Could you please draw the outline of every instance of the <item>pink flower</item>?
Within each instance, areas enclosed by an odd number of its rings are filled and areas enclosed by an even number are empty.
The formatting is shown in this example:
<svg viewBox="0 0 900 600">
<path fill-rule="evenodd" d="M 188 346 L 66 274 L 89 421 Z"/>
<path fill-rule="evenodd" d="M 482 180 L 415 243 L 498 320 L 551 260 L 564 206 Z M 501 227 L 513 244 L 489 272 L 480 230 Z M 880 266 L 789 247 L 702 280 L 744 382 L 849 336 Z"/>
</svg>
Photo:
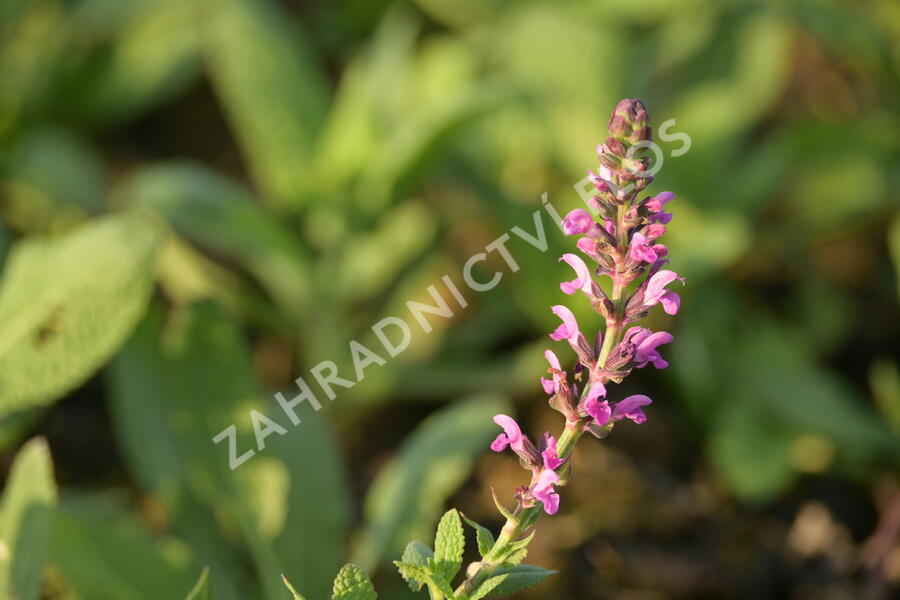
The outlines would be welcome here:
<svg viewBox="0 0 900 600">
<path fill-rule="evenodd" d="M 547 514 L 552 515 L 558 511 L 560 499 L 553 486 L 559 482 L 559 478 L 555 471 L 548 469 L 543 469 L 532 488 L 532 494 L 537 500 L 541 501 Z"/>
<path fill-rule="evenodd" d="M 641 424 L 646 422 L 646 416 L 641 407 L 651 404 L 652 400 L 648 396 L 642 395 L 632 395 L 615 404 L 611 417 L 614 422 L 626 418 L 631 420 L 637 424 Z"/>
<path fill-rule="evenodd" d="M 501 452 L 509 446 L 517 454 L 522 454 L 526 452 L 525 445 L 525 439 L 517 422 L 512 418 L 506 415 L 498 414 L 492 419 L 495 423 L 504 429 L 504 433 L 499 434 L 490 446 L 493 451 L 497 452 Z"/>
<path fill-rule="evenodd" d="M 562 380 L 565 376 L 564 371 L 563 374 L 553 373 L 551 379 L 541 378 L 541 382 L 545 393 L 553 395 L 559 392 Z M 553 351 L 549 349 L 545 351 L 545 357 L 550 365 L 551 368 L 558 371 L 562 371 L 559 360 Z"/>
<path fill-rule="evenodd" d="M 589 269 L 583 260 L 575 254 L 566 253 L 559 259 L 566 262 L 575 270 L 576 278 L 571 281 L 565 281 L 560 283 L 560 288 L 566 295 L 571 295 L 580 289 L 586 294 L 592 296 L 592 286 L 593 282 Z"/>
<path fill-rule="evenodd" d="M 610 422 L 616 422 L 626 418 L 640 424 L 646 422 L 646 416 L 640 407 L 648 405 L 652 402 L 650 398 L 644 395 L 636 395 L 630 396 L 611 406 L 606 399 L 600 400 L 598 399 L 605 394 L 594 394 L 592 389 L 585 401 L 584 406 L 585 411 L 594 419 L 595 424 L 601 427 Z"/>
<path fill-rule="evenodd" d="M 640 232 L 636 232 L 632 238 L 629 250 L 629 258 L 638 263 L 643 262 L 653 263 L 657 260 L 658 255 L 650 240 Z"/>
<path fill-rule="evenodd" d="M 594 227 L 595 223 L 592 217 L 588 211 L 584 209 L 576 209 L 569 212 L 562 220 L 563 230 L 566 235 L 571 235 L 586 234 Z"/>
<path fill-rule="evenodd" d="M 643 306 L 648 308 L 660 303 L 667 314 L 673 315 L 677 313 L 680 306 L 680 296 L 675 292 L 666 290 L 665 287 L 677 279 L 683 283 L 683 278 L 679 277 L 674 271 L 668 270 L 660 270 L 651 276 L 647 281 L 645 285 L 643 301 Z"/>
<path fill-rule="evenodd" d="M 607 400 L 600 400 L 601 397 L 605 397 L 606 391 L 603 385 L 599 383 L 594 383 L 584 401 L 584 409 L 594 420 L 600 426 L 605 425 L 609 420 L 612 414 L 612 411 Z"/>
<path fill-rule="evenodd" d="M 653 363 L 656 368 L 663 369 L 668 367 L 668 363 L 660 355 L 656 349 L 660 345 L 665 344 L 670 342 L 675 338 L 667 332 L 659 332 L 653 333 L 648 329 L 640 327 L 632 327 L 625 333 L 624 341 L 629 342 L 635 346 L 634 362 L 638 368 L 642 368 L 649 363 Z"/>
<path fill-rule="evenodd" d="M 557 341 L 565 339 L 572 345 L 576 344 L 580 338 L 584 337 L 579 330 L 576 318 L 570 309 L 562 305 L 555 305 L 551 307 L 552 312 L 561 318 L 562 324 L 550 334 L 551 339 Z"/>
<path fill-rule="evenodd" d="M 556 439 L 551 435 L 546 435 L 545 440 L 546 448 L 541 454 L 544 466 L 546 469 L 555 470 L 564 462 L 558 455 Z"/>
<path fill-rule="evenodd" d="M 645 205 L 651 213 L 656 213 L 661 212 L 664 206 L 675 197 L 673 193 L 668 191 L 660 193 L 653 197 L 645 201 Z"/>
</svg>

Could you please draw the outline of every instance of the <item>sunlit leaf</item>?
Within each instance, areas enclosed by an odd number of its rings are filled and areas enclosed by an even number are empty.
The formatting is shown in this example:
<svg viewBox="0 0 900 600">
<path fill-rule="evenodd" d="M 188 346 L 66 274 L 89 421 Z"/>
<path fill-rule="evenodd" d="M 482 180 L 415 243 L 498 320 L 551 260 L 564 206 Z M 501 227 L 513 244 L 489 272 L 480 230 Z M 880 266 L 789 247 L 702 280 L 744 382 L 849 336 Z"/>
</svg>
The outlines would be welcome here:
<svg viewBox="0 0 900 600">
<path fill-rule="evenodd" d="M 39 596 L 45 559 L 48 553 L 53 517 L 57 494 L 50 454 L 44 439 L 36 439 L 27 443 L 20 451 L 13 462 L 0 505 L 0 597 L 11 600 L 36 600 Z"/>
<path fill-rule="evenodd" d="M 127 214 L 98 220 L 57 238 L 27 239 L 12 249 L 0 286 L 0 414 L 50 402 L 82 382 L 107 360 L 124 340 L 145 309 L 154 282 L 154 257 L 161 236 L 158 227 L 144 218 Z"/>
</svg>

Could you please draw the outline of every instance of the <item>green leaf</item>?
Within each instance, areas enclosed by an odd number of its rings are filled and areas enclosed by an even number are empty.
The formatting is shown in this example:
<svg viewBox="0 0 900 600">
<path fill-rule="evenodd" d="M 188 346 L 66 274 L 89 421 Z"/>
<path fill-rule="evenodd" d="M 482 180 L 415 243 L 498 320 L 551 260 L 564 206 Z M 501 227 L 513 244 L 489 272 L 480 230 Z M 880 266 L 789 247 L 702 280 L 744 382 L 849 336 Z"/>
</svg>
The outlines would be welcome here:
<svg viewBox="0 0 900 600">
<path fill-rule="evenodd" d="M 256 181 L 270 199 L 296 205 L 308 177 L 308 168 L 317 136 L 327 110 L 327 93 L 326 84 L 315 56 L 288 16 L 272 0 L 217 0 L 203 2 L 206 12 L 202 24 L 210 75 L 215 90 L 226 111 L 229 122 Z"/>
<path fill-rule="evenodd" d="M 0 598 L 15 600 L 37 600 L 40 590 L 44 561 L 48 552 L 52 521 L 57 492 L 53 476 L 53 468 L 49 451 L 45 439 L 40 438 L 29 441 L 17 454 L 12 465 L 0 508 Z"/>
<path fill-rule="evenodd" d="M 245 189 L 214 171 L 188 163 L 171 163 L 139 171 L 116 189 L 114 197 L 156 211 L 181 234 L 205 248 L 209 248 L 242 266 L 256 278 L 273 299 L 292 315 L 303 315 L 310 300 L 311 276 L 304 249 L 297 241 L 296 236 L 263 210 L 256 199 Z"/>
<path fill-rule="evenodd" d="M 407 582 L 411 590 L 416 591 L 420 590 L 431 578 L 431 574 L 427 565 L 412 564 L 400 561 L 394 561 L 401 575 Z"/>
<path fill-rule="evenodd" d="M 493 589 L 493 593 L 498 594 L 511 594 L 534 586 L 540 583 L 548 577 L 557 572 L 530 565 L 515 565 L 498 570 L 498 577 L 503 577 L 503 581 L 496 585 Z"/>
<path fill-rule="evenodd" d="M 195 571 L 184 545 L 172 538 L 152 536 L 135 517 L 128 513 L 126 504 L 98 496 L 70 498 L 57 514 L 53 527 L 52 562 L 61 572 L 64 579 L 78 597 L 94 600 L 147 600 L 153 598 L 180 598 L 195 582 Z"/>
<path fill-rule="evenodd" d="M 277 581 L 282 573 L 301 583 L 309 597 L 324 597 L 343 558 L 343 532 L 348 527 L 349 503 L 343 465 L 329 424 L 308 407 L 297 407 L 303 422 L 295 428 L 274 401 L 263 401 L 240 330 L 213 304 L 201 304 L 184 311 L 163 331 L 160 315 L 154 310 L 114 362 L 111 370 L 112 412 L 125 457 L 143 487 L 158 494 L 176 514 L 180 532 L 190 528 L 193 541 L 202 540 L 203 530 L 195 520 L 206 511 L 228 520 L 249 549 L 269 598 L 283 591 Z M 258 452 L 249 417 L 249 410 L 256 409 L 288 429 L 287 434 L 267 436 L 265 450 Z M 236 454 L 253 451 L 258 453 L 234 472 L 229 469 L 229 441 L 213 445 L 212 438 L 233 423 L 237 426 Z M 214 567 L 212 576 L 218 598 L 220 577 L 210 555 L 223 544 L 206 544 L 199 560 Z M 300 544 L 297 540 L 316 540 L 316 544 Z"/>
<path fill-rule="evenodd" d="M 461 567 L 463 554 L 465 546 L 465 536 L 458 511 L 452 509 L 446 512 L 439 523 L 435 539 L 434 573 L 449 582 L 455 577 Z"/>
<path fill-rule="evenodd" d="M 211 590 L 209 580 L 209 568 L 207 567 L 202 571 L 199 579 L 187 596 L 185 600 L 211 600 Z"/>
<path fill-rule="evenodd" d="M 14 247 L 8 260 L 0 290 L 0 415 L 37 405 L 46 404 L 80 384 L 108 359 L 124 340 L 144 311 L 153 286 L 155 252 L 160 240 L 160 229 L 146 219 L 136 215 L 125 214 L 99 219 L 55 239 L 27 239 Z"/>
<path fill-rule="evenodd" d="M 444 409 L 427 418 L 404 443 L 397 455 L 378 475 L 366 499 L 365 512 L 367 523 L 355 549 L 354 560 L 368 569 L 376 566 L 385 554 L 399 554 L 407 540 L 426 537 L 442 509 L 445 500 L 469 475 L 475 457 L 484 452 L 496 428 L 490 418 L 507 409 L 506 401 L 496 396 L 486 395 L 473 397 Z"/>
<path fill-rule="evenodd" d="M 476 539 L 479 552 L 482 558 L 483 558 L 490 552 L 494 545 L 495 541 L 494 537 L 490 530 L 474 521 L 468 518 L 463 515 L 463 518 L 467 524 L 471 526 L 476 532 Z"/>
<path fill-rule="evenodd" d="M 400 562 L 394 564 L 403 564 L 411 566 L 416 566 L 427 567 L 434 554 L 430 547 L 421 542 L 413 541 L 407 545 Z M 419 590 L 426 582 L 426 578 L 422 578 L 408 577 L 404 570 L 400 569 L 401 573 L 407 581 L 410 587 L 414 591 Z"/>
<path fill-rule="evenodd" d="M 360 568 L 353 564 L 347 564 L 340 571 L 334 581 L 332 600 L 375 600 L 377 596 L 370 580 Z"/>
<path fill-rule="evenodd" d="M 97 12 L 112 13 L 126 9 L 129 13 L 112 33 L 96 32 L 93 41 L 97 49 L 80 62 L 66 89 L 65 102 L 60 108 L 67 114 L 73 113 L 88 121 L 104 124 L 121 122 L 137 115 L 182 91 L 199 77 L 202 63 L 196 25 L 198 14 L 196 3 L 179 0 L 157 0 L 150 2 L 140 2 L 137 7 L 103 6 L 94 7 Z"/>
<path fill-rule="evenodd" d="M 485 597 L 504 582 L 508 576 L 506 575 L 500 575 L 498 576 L 494 576 L 482 582 L 482 584 L 473 592 L 469 596 L 468 600 L 479 600 Z"/>
</svg>

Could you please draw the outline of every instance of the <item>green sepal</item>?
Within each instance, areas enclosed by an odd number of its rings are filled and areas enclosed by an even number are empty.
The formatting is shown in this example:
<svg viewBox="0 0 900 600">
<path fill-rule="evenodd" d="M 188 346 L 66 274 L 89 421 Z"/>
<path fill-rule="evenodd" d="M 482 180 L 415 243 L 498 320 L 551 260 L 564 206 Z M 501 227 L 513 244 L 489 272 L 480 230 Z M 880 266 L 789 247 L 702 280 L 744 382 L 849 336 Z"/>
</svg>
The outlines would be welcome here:
<svg viewBox="0 0 900 600">
<path fill-rule="evenodd" d="M 497 508 L 504 517 L 508 520 L 513 522 L 518 523 L 518 518 L 505 508 L 497 496 L 496 491 L 492 486 L 491 488 L 491 492 L 493 500 Z"/>
</svg>

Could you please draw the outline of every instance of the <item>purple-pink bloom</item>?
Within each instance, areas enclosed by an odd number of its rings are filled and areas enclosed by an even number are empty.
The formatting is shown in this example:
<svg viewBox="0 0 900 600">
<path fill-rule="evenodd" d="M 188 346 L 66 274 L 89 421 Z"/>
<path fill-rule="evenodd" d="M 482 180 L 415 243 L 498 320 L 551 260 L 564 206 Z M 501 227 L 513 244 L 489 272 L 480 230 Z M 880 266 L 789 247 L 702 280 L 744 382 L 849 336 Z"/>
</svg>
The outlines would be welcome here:
<svg viewBox="0 0 900 600">
<path fill-rule="evenodd" d="M 636 262 L 645 262 L 652 263 L 656 261 L 658 257 L 655 247 L 651 245 L 651 241 L 640 232 L 636 232 L 632 238 L 629 250 L 629 257 Z"/>
<path fill-rule="evenodd" d="M 566 253 L 559 259 L 568 263 L 576 271 L 576 278 L 571 281 L 565 281 L 560 283 L 560 288 L 566 295 L 571 295 L 580 289 L 586 294 L 590 296 L 592 292 L 592 280 L 589 268 L 581 258 L 574 254 Z"/>
<path fill-rule="evenodd" d="M 578 327 L 577 321 L 571 310 L 562 305 L 555 305 L 551 307 L 552 312 L 561 318 L 562 324 L 555 329 L 550 335 L 551 339 L 557 341 L 565 339 L 573 346 L 577 344 L 580 337 L 584 338 Z"/>
<path fill-rule="evenodd" d="M 603 384 L 599 382 L 596 382 L 591 385 L 583 404 L 585 410 L 595 421 L 599 425 L 604 425 L 609 419 L 612 413 L 608 403 L 605 399 L 601 400 L 606 394 L 606 390 Z"/>
<path fill-rule="evenodd" d="M 646 420 L 646 416 L 641 407 L 651 404 L 652 400 L 647 395 L 632 395 L 615 404 L 611 417 L 614 422 L 622 419 L 627 418 L 638 424 L 643 424 Z"/>
<path fill-rule="evenodd" d="M 634 360 L 638 368 L 643 368 L 647 364 L 652 362 L 656 368 L 663 369 L 668 367 L 668 363 L 660 355 L 656 349 L 660 345 L 671 342 L 674 338 L 669 332 L 659 332 L 653 333 L 648 329 L 640 327 L 632 327 L 625 333 L 624 340 L 629 342 L 635 345 L 635 349 Z"/>
<path fill-rule="evenodd" d="M 541 383 L 546 394 L 555 394 L 559 392 L 561 378 L 566 376 L 563 371 L 563 374 L 553 373 L 551 379 L 541 378 Z M 560 363 L 558 358 L 552 350 L 548 349 L 545 352 L 545 357 L 551 368 L 557 371 L 562 371 Z"/>
<path fill-rule="evenodd" d="M 547 435 L 545 439 L 546 443 L 546 448 L 541 454 L 544 466 L 546 469 L 555 470 L 564 462 L 558 455 L 556 439 L 551 435 Z"/>
<path fill-rule="evenodd" d="M 674 193 L 668 191 L 664 191 L 649 199 L 644 203 L 650 212 L 657 213 L 662 211 L 665 204 L 674 199 Z"/>
<path fill-rule="evenodd" d="M 535 498 L 543 503 L 544 509 L 547 514 L 552 515 L 558 511 L 560 499 L 553 486 L 554 484 L 558 483 L 559 478 L 555 471 L 548 469 L 543 469 L 540 474 L 532 489 L 532 493 Z"/>
<path fill-rule="evenodd" d="M 586 234 L 592 229 L 595 223 L 592 217 L 588 211 L 584 209 L 576 209 L 571 211 L 563 218 L 562 222 L 564 233 L 568 235 Z"/>
<path fill-rule="evenodd" d="M 660 270 L 651 276 L 647 281 L 644 293 L 643 306 L 648 308 L 660 303 L 667 314 L 673 315 L 677 313 L 680 306 L 680 296 L 676 293 L 665 289 L 666 286 L 677 279 L 683 282 L 683 278 L 679 277 L 674 271 L 668 270 Z"/>
<path fill-rule="evenodd" d="M 518 455 L 525 453 L 524 437 L 518 424 L 514 419 L 506 415 L 498 414 L 492 419 L 495 423 L 504 429 L 504 433 L 499 434 L 490 446 L 493 451 L 498 452 L 502 452 L 509 445 Z"/>
</svg>

